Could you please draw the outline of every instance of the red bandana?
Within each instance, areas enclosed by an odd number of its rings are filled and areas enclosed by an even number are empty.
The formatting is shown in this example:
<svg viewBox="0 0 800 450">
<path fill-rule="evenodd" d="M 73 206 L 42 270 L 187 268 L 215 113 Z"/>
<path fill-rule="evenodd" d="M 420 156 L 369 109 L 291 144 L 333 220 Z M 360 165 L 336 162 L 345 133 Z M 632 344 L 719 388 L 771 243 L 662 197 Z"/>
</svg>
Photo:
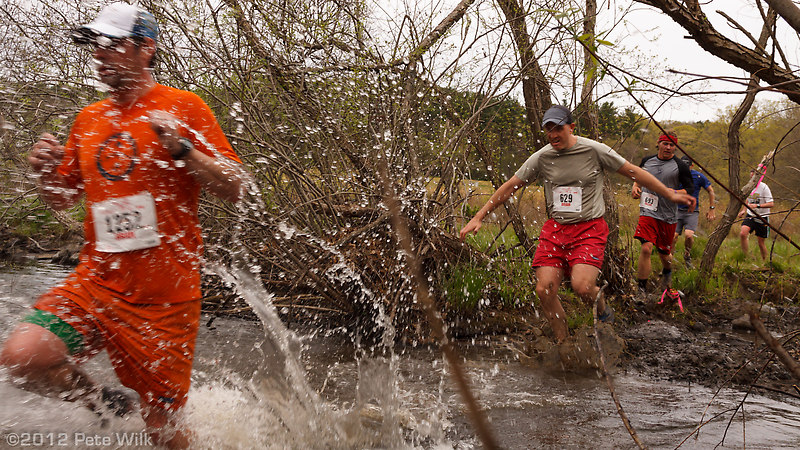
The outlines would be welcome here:
<svg viewBox="0 0 800 450">
<path fill-rule="evenodd" d="M 658 142 L 667 141 L 677 145 L 678 141 L 677 137 L 664 134 L 663 134 L 658 138 Z"/>
</svg>

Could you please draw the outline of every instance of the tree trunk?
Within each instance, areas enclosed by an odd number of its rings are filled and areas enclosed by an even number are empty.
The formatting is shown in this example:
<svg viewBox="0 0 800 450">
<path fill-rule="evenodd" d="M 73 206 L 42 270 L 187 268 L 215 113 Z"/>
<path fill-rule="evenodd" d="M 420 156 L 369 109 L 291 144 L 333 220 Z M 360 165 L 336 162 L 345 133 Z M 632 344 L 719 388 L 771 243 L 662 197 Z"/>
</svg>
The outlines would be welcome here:
<svg viewBox="0 0 800 450">
<path fill-rule="evenodd" d="M 751 75 L 746 96 L 734 115 L 729 126 L 728 135 L 728 164 L 729 180 L 728 185 L 730 189 L 729 202 L 722 219 L 710 236 L 701 260 L 700 271 L 705 279 L 713 269 L 716 256 L 722 243 L 729 233 L 741 205 L 739 198 L 746 197 L 747 193 L 740 190 L 739 172 L 740 168 L 740 136 L 739 129 L 751 107 L 754 101 L 759 80 L 755 75 Z M 770 30 L 776 19 L 774 10 L 770 8 L 767 14 L 767 18 L 759 38 L 759 45 L 763 47 L 770 35 Z M 740 194 L 738 199 L 734 193 Z"/>
<path fill-rule="evenodd" d="M 593 93 L 596 83 L 596 76 L 597 62 L 593 55 L 591 50 L 584 41 L 584 79 L 581 94 L 580 106 L 577 108 L 579 112 L 578 121 L 583 132 L 592 139 L 599 140 L 599 125 L 597 107 L 593 100 Z M 584 20 L 583 33 L 593 41 L 595 34 L 597 10 L 597 0 L 586 0 L 586 8 Z"/>
<path fill-rule="evenodd" d="M 627 250 L 621 246 L 619 231 L 619 214 L 611 180 L 605 177 L 603 193 L 606 213 L 604 217 L 609 227 L 609 234 L 605 251 L 605 263 L 602 269 L 602 276 L 609 284 L 609 292 L 625 290 L 630 276 L 631 267 Z M 597 61 L 588 45 L 584 41 L 584 75 L 577 120 L 583 135 L 595 140 L 599 140 L 599 124 L 597 106 L 593 99 L 593 94 L 596 83 Z M 584 35 L 591 36 L 588 41 L 593 42 L 596 29 L 597 0 L 586 0 L 586 7 L 583 28 Z"/>
<path fill-rule="evenodd" d="M 790 0 L 765 0 L 766 3 L 770 5 L 770 9 L 774 9 L 795 31 L 800 32 L 800 9 Z"/>
<path fill-rule="evenodd" d="M 533 53 L 533 45 L 526 26 L 524 10 L 517 0 L 498 0 L 499 5 L 503 12 L 509 25 L 516 45 L 527 117 L 534 141 L 537 148 L 545 143 L 542 139 L 541 119 L 545 110 L 552 106 L 550 94 L 551 90 L 542 70 Z"/>
</svg>

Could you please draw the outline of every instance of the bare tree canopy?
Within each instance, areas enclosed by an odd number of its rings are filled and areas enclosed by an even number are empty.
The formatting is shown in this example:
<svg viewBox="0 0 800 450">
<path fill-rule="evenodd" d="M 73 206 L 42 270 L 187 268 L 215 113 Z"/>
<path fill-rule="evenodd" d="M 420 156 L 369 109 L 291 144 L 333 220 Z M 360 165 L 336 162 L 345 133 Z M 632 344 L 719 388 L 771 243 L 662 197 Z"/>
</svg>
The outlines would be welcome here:
<svg viewBox="0 0 800 450">
<path fill-rule="evenodd" d="M 637 2 L 657 8 L 687 31 L 693 40 L 710 54 L 746 71 L 771 84 L 773 89 L 780 91 L 795 103 L 800 103 L 800 82 L 796 75 L 797 61 L 789 62 L 783 56 L 782 43 L 776 41 L 773 34 L 771 45 L 758 46 L 748 30 L 741 29 L 751 40 L 751 46 L 745 45 L 715 29 L 707 18 L 707 9 L 713 7 L 702 4 L 697 0 L 678 1 L 674 0 L 636 0 Z M 789 2 L 774 0 L 766 3 L 784 4 L 785 15 L 781 14 L 794 27 L 790 20 L 796 20 L 798 10 Z M 766 21 L 766 12 L 758 2 L 753 6 Z"/>
</svg>

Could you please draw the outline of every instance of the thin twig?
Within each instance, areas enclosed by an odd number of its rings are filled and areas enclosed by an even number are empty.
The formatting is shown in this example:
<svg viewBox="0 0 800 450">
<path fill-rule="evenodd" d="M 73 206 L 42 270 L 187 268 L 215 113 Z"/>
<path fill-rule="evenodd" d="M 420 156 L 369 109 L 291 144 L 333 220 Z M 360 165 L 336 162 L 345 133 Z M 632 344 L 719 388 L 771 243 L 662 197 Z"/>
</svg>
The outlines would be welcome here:
<svg viewBox="0 0 800 450">
<path fill-rule="evenodd" d="M 766 390 L 771 392 L 778 393 L 797 399 L 800 399 L 800 393 L 797 394 L 788 392 L 778 389 L 763 385 L 755 384 L 753 384 L 752 387 L 758 389 Z M 794 386 L 795 388 L 796 390 L 796 386 Z"/>
<path fill-rule="evenodd" d="M 601 368 L 613 400 L 616 406 L 618 412 L 626 428 L 636 444 L 641 449 L 647 448 L 638 436 L 635 430 L 632 426 L 619 400 L 614 387 L 612 378 L 608 372 L 600 338 L 598 326 L 598 313 L 597 309 L 599 300 L 603 294 L 604 289 L 608 286 L 607 280 L 600 289 L 595 299 L 593 307 L 593 318 L 594 336 L 601 364 Z"/>
</svg>

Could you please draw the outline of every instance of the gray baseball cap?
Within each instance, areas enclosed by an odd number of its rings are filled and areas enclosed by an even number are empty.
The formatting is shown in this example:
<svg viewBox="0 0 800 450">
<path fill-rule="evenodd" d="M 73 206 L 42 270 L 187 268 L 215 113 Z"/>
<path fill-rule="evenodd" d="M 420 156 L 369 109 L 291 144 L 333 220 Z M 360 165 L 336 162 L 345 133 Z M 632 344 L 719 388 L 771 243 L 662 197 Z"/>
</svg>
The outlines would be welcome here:
<svg viewBox="0 0 800 450">
<path fill-rule="evenodd" d="M 558 126 L 561 125 L 573 123 L 573 118 L 572 114 L 569 109 L 561 105 L 556 105 L 549 108 L 544 114 L 542 121 L 542 126 L 545 126 L 546 124 L 551 122 Z"/>
</svg>

